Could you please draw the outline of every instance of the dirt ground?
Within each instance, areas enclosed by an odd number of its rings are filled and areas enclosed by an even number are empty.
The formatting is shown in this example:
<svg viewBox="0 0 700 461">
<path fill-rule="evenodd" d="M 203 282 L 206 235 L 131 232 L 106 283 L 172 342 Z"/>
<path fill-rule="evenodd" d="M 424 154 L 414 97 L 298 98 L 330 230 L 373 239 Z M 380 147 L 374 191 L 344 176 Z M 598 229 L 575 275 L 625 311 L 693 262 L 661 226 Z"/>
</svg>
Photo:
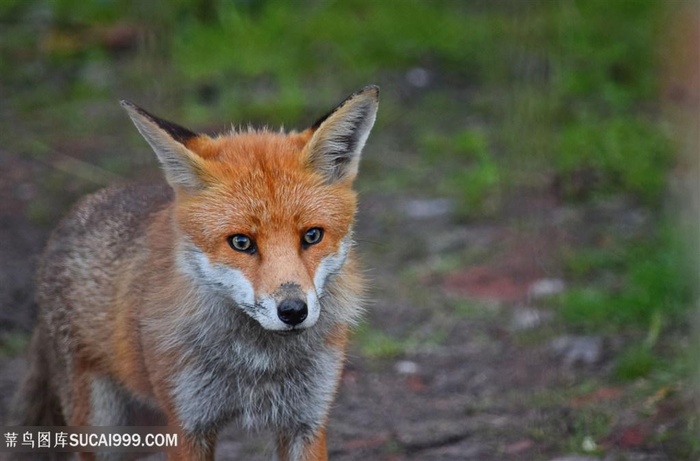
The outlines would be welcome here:
<svg viewBox="0 0 700 461">
<path fill-rule="evenodd" d="M 460 223 L 445 202 L 432 202 L 428 198 L 376 193 L 365 183 L 358 220 L 357 240 L 372 288 L 366 326 L 361 330 L 351 351 L 329 425 L 329 450 L 333 460 L 594 460 L 676 460 L 672 446 L 674 430 L 683 422 L 680 399 L 660 397 L 660 403 L 641 412 L 634 386 L 610 382 L 613 353 L 621 347 L 621 340 L 600 336 L 579 336 L 567 333 L 544 304 L 547 296 L 567 288 L 557 265 L 558 248 L 588 239 L 602 227 L 642 233 L 650 224 L 645 212 L 622 201 L 598 206 L 566 207 L 550 196 L 512 196 L 507 216 L 497 221 Z M 26 365 L 21 352 L 34 315 L 32 277 L 51 223 L 39 224 L 29 218 L 28 203 L 42 193 L 41 182 L 50 166 L 12 152 L 0 154 L 0 279 L 0 336 L 15 349 L 0 358 L 0 415 L 4 414 Z M 268 460 L 272 449 L 265 435 L 248 436 L 230 427 L 219 440 L 217 460 Z M 472 251 L 474 264 L 467 268 L 436 269 L 451 253 Z M 591 405 L 614 406 L 616 419 L 605 424 L 606 433 L 597 433 L 596 414 Z M 381 156 L 381 148 L 372 148 L 367 155 Z M 68 188 L 65 202 L 79 195 Z M 668 433 L 667 443 L 658 443 L 660 433 Z"/>
</svg>

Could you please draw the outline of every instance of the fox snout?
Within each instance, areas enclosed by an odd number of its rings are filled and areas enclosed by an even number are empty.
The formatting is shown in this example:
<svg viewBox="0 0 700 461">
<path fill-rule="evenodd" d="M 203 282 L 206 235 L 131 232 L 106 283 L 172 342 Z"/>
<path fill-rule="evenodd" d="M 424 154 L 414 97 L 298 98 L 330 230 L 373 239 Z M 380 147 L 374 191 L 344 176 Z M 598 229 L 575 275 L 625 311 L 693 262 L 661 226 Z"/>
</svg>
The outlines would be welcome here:
<svg viewBox="0 0 700 461">
<path fill-rule="evenodd" d="M 306 296 L 299 285 L 294 283 L 284 283 L 275 293 L 273 297 L 277 302 L 277 317 L 286 325 L 293 327 L 301 324 L 307 319 L 309 312 L 309 308 L 307 303 Z"/>
<path fill-rule="evenodd" d="M 261 294 L 257 298 L 256 309 L 247 312 L 252 316 L 266 329 L 279 331 L 300 330 L 309 328 L 315 325 L 320 315 L 320 305 L 314 289 L 303 291 L 300 286 L 296 285 L 296 289 L 292 290 L 284 289 L 275 291 L 272 295 Z"/>
<path fill-rule="evenodd" d="M 294 326 L 301 324 L 308 316 L 308 307 L 305 301 L 299 298 L 287 298 L 280 302 L 277 307 L 277 314 L 279 319 L 287 325 Z"/>
</svg>

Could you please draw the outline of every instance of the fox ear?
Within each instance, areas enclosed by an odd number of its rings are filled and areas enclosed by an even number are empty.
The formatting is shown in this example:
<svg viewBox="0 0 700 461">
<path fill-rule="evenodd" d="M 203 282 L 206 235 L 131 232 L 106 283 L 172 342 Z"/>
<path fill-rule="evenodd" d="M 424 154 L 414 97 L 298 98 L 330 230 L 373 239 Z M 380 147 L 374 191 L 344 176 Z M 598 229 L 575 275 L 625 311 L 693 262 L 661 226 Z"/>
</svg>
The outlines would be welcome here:
<svg viewBox="0 0 700 461">
<path fill-rule="evenodd" d="M 156 117 L 127 100 L 123 100 L 119 102 L 127 112 L 138 130 L 153 149 L 163 167 L 167 180 L 172 187 L 178 189 L 184 189 L 192 191 L 204 188 L 205 184 L 201 177 L 202 165 L 202 159 L 186 147 L 184 143 L 198 135 L 185 128 L 171 122 Z"/>
<path fill-rule="evenodd" d="M 352 181 L 357 174 L 359 165 L 360 155 L 375 121 L 379 99 L 379 86 L 370 85 L 351 95 L 337 107 L 316 122 L 310 129 L 312 133 L 311 137 L 305 148 L 304 154 L 307 164 L 323 175 L 327 183 L 333 183 L 339 181 Z"/>
</svg>

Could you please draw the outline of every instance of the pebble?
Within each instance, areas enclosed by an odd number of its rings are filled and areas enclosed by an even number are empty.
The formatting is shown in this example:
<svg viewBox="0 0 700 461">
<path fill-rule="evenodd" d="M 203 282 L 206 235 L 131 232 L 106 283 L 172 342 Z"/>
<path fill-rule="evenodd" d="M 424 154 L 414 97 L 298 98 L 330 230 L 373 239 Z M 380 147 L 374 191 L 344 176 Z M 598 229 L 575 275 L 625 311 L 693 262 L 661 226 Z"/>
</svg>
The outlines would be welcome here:
<svg viewBox="0 0 700 461">
<path fill-rule="evenodd" d="M 451 214 L 454 208 L 452 200 L 445 198 L 438 198 L 436 199 L 416 199 L 408 201 L 404 206 L 404 210 L 407 216 L 414 219 L 427 219 L 434 218 Z"/>
<path fill-rule="evenodd" d="M 563 280 L 555 278 L 543 278 L 532 283 L 529 288 L 528 294 L 531 299 L 538 299 L 548 297 L 562 293 L 565 289 L 566 286 Z"/>
<path fill-rule="evenodd" d="M 510 326 L 512 331 L 524 331 L 536 328 L 550 321 L 553 317 L 552 312 L 534 308 L 522 307 L 515 310 L 512 317 Z"/>
<path fill-rule="evenodd" d="M 406 361 L 398 361 L 394 366 L 396 372 L 400 374 L 407 375 L 416 375 L 419 371 L 419 367 L 417 363 L 410 361 L 404 360 Z"/>
<path fill-rule="evenodd" d="M 423 88 L 429 85 L 431 79 L 430 72 L 424 68 L 420 67 L 416 67 L 409 70 L 406 74 L 406 79 L 408 83 L 417 88 Z"/>
<path fill-rule="evenodd" d="M 557 355 L 562 357 L 563 361 L 566 366 L 574 366 L 579 364 L 586 365 L 593 365 L 597 363 L 601 360 L 603 353 L 603 339 L 599 336 L 584 336 L 564 335 L 556 338 L 549 343 L 549 348 Z"/>
</svg>

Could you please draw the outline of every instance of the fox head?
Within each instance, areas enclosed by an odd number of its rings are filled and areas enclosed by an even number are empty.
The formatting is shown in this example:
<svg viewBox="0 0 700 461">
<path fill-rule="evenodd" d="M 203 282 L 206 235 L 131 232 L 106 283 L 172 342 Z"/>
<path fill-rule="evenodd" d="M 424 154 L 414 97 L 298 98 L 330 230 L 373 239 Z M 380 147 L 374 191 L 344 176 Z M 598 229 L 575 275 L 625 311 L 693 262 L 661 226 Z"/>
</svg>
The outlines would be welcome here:
<svg viewBox="0 0 700 461">
<path fill-rule="evenodd" d="M 352 244 L 352 227 L 356 210 L 356 197 L 352 184 L 357 174 L 361 153 L 376 118 L 379 90 L 377 86 L 368 86 L 350 96 L 333 110 L 304 131 L 287 133 L 251 130 L 214 137 L 195 133 L 183 127 L 156 117 L 127 101 L 121 102 L 139 131 L 154 150 L 161 164 L 168 182 L 175 192 L 175 226 L 173 238 L 178 268 L 194 279 L 199 286 L 215 291 L 254 319 L 265 329 L 284 332 L 312 327 L 322 314 L 321 299 L 325 296 L 328 281 L 344 269 Z"/>
</svg>

